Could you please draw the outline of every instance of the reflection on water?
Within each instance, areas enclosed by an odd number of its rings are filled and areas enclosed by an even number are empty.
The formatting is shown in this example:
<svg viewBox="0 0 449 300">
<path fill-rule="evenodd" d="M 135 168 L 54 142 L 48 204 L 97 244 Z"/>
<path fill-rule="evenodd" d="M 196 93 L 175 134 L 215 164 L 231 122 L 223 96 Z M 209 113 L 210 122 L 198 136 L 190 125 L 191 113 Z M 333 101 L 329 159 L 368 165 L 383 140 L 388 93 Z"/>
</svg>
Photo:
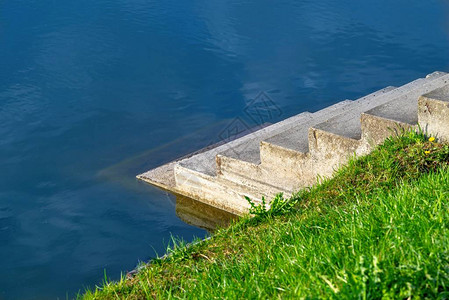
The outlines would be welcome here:
<svg viewBox="0 0 449 300">
<path fill-rule="evenodd" d="M 238 216 L 203 203 L 177 194 L 176 199 L 176 213 L 179 218 L 188 224 L 208 230 L 209 232 L 213 232 L 217 229 L 226 227 L 234 221 L 238 219 Z"/>
</svg>

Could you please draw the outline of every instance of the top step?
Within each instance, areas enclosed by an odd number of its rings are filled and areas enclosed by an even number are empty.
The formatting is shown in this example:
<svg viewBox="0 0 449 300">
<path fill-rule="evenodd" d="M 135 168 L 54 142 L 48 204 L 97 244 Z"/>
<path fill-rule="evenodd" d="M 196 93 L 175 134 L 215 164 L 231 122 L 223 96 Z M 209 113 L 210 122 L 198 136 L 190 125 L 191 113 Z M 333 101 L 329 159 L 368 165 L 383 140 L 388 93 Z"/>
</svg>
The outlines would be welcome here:
<svg viewBox="0 0 449 300">
<path fill-rule="evenodd" d="M 443 72 L 435 72 L 426 76 L 426 78 L 421 78 L 400 87 L 393 89 L 390 87 L 361 98 L 357 100 L 351 105 L 349 109 L 336 116 L 330 118 L 324 122 L 314 125 L 313 128 L 332 133 L 333 134 L 356 140 L 361 139 L 361 133 L 360 114 L 367 111 L 380 114 L 385 111 L 392 112 L 387 108 L 389 103 L 398 99 L 404 99 L 396 105 L 402 105 L 407 104 L 405 107 L 411 112 L 416 112 L 416 100 L 420 95 L 443 85 L 449 75 Z M 304 141 L 308 139 L 306 132 L 296 132 L 292 129 L 291 132 L 282 134 L 269 139 L 268 142 L 274 145 L 304 153 Z M 406 115 L 403 121 L 414 121 L 413 117 Z M 294 143 L 299 140 L 303 143 Z M 301 139 L 297 136 L 301 133 Z M 415 98 L 415 102 L 410 100 Z M 403 106 L 402 111 L 405 111 Z M 389 114 L 388 116 L 393 117 Z"/>
<path fill-rule="evenodd" d="M 285 132 L 295 130 L 299 126 L 303 126 L 312 122 L 318 118 L 328 118 L 341 112 L 341 110 L 347 108 L 353 101 L 349 100 L 345 100 L 313 113 L 307 113 L 307 117 L 299 118 L 293 123 L 293 122 L 285 126 L 279 127 L 279 130 L 273 131 L 258 135 L 256 138 L 243 144 L 236 148 L 231 148 L 219 154 L 222 156 L 228 157 L 236 159 L 255 164 L 260 164 L 260 142 L 271 138 L 272 136 L 277 135 L 281 136 Z"/>
<path fill-rule="evenodd" d="M 418 124 L 418 108 L 417 93 L 408 93 L 392 101 L 376 107 L 366 112 L 366 114 L 379 117 L 385 119 L 396 121 L 407 124 L 412 125 Z M 427 95 L 433 96 L 439 94 L 443 95 L 445 94 L 440 92 L 446 87 L 440 88 L 438 87 L 441 86 L 446 85 L 449 80 L 448 76 L 440 76 L 438 81 L 435 85 L 427 86 L 421 90 L 421 94 L 425 94 L 432 90 L 434 90 Z M 439 72 L 437 74 L 443 74 L 445 73 Z M 434 89 L 436 85 L 438 88 Z"/>
<path fill-rule="evenodd" d="M 287 131 L 265 140 L 263 142 L 282 147 L 303 153 L 307 153 L 309 149 L 308 134 L 309 127 L 314 127 L 318 124 L 325 124 L 324 122 L 330 119 L 337 118 L 342 115 L 347 114 L 356 114 L 359 109 L 357 107 L 363 107 L 367 103 L 371 103 L 380 96 L 387 94 L 396 89 L 395 87 L 387 87 L 354 101 L 352 101 L 350 105 L 345 106 L 340 109 L 335 111 L 336 113 L 332 115 L 323 115 L 317 112 L 316 117 L 307 124 L 299 124 Z"/>
<path fill-rule="evenodd" d="M 314 127 L 314 128 L 318 129 L 348 138 L 357 139 L 357 140 L 361 138 L 361 133 L 360 114 L 367 111 L 378 108 L 382 114 L 382 106 L 385 108 L 391 102 L 401 98 L 405 101 L 398 103 L 404 105 L 404 107 L 396 112 L 399 116 L 404 109 L 408 109 L 411 112 L 417 112 L 417 100 L 420 95 L 443 85 L 446 78 L 446 73 L 438 72 L 434 72 L 425 78 L 416 80 L 400 87 L 388 93 L 383 94 L 371 99 L 371 101 L 360 101 L 357 111 L 347 112 L 339 116 L 337 116 L 325 122 Z M 390 110 L 383 110 L 386 112 Z"/>
</svg>

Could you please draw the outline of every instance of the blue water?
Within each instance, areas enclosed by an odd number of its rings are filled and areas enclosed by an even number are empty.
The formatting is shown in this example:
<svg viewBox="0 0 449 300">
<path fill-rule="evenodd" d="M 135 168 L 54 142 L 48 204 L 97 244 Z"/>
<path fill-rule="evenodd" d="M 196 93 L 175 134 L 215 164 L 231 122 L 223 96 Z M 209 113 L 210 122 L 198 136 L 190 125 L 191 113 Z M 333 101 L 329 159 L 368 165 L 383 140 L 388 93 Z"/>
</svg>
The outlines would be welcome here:
<svg viewBox="0 0 449 300">
<path fill-rule="evenodd" d="M 135 174 L 221 139 L 220 131 L 238 117 L 249 126 L 257 125 L 245 112 L 245 107 L 261 92 L 265 92 L 282 112 L 271 117 L 273 122 L 306 110 L 314 111 L 347 98 L 354 99 L 388 85 L 399 85 L 436 70 L 449 71 L 449 3 L 445 1 L 378 0 L 374 1 L 303 1 L 284 0 L 280 1 L 104 0 L 51 1 L 47 0 L 4 0 L 0 5 L 0 299 L 51 299 L 73 297 L 78 291 L 101 283 L 105 273 L 112 278 L 163 251 L 172 234 L 188 241 L 207 234 L 205 230 L 184 223 L 173 196 L 134 179 Z"/>
</svg>

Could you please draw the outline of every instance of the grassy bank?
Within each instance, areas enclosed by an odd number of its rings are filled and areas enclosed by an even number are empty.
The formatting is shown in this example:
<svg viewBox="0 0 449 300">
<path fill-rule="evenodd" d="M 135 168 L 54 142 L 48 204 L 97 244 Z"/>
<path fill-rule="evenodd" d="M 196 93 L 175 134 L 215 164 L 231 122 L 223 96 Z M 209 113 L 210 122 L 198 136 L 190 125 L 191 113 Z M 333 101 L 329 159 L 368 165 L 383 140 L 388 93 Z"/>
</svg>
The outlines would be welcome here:
<svg viewBox="0 0 449 300">
<path fill-rule="evenodd" d="M 278 297 L 347 298 L 437 298 L 449 298 L 449 240 L 449 146 L 440 144 L 421 134 L 408 133 L 398 138 L 388 140 L 368 156 L 353 161 L 336 173 L 335 177 L 307 190 L 302 191 L 287 200 L 278 199 L 272 209 L 267 211 L 259 207 L 254 207 L 255 218 L 245 218 L 228 228 L 220 230 L 209 240 L 187 247 L 181 244 L 174 248 L 170 257 L 152 262 L 133 277 L 116 282 L 105 283 L 103 287 L 85 293 L 81 298 L 88 299 L 196 298 L 274 298 Z"/>
</svg>

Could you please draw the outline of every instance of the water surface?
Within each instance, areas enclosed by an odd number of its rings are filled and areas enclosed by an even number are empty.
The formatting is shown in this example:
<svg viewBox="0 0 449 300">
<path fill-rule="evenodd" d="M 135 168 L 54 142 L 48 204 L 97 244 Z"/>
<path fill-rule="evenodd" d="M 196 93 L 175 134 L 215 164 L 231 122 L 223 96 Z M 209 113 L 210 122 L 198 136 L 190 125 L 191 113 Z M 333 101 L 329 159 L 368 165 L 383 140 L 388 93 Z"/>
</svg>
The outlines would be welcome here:
<svg viewBox="0 0 449 300">
<path fill-rule="evenodd" d="M 237 117 L 249 127 L 257 125 L 244 109 L 261 92 L 265 92 L 282 112 L 272 116 L 271 123 L 306 110 L 314 111 L 347 98 L 354 99 L 389 85 L 400 85 L 436 70 L 449 71 L 449 10 L 447 1 L 330 1 L 283 1 L 105 0 L 90 1 L 0 0 L 0 299 L 50 299 L 71 297 L 80 289 L 101 283 L 105 272 L 112 278 L 163 251 L 172 234 L 188 241 L 207 234 L 205 230 L 185 223 L 176 215 L 175 197 L 133 179 L 138 173 L 221 139 L 220 133 Z"/>
</svg>

